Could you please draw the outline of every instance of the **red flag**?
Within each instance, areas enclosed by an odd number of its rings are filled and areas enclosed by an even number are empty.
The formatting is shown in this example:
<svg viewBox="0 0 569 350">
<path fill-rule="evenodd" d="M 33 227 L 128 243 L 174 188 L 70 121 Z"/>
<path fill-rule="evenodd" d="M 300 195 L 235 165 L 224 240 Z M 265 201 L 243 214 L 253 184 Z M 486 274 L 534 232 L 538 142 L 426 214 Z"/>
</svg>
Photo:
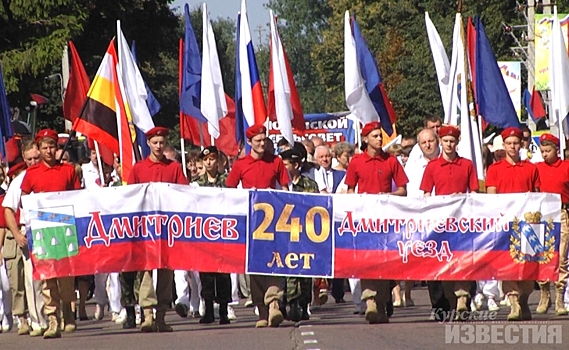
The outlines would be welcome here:
<svg viewBox="0 0 569 350">
<path fill-rule="evenodd" d="M 546 113 L 543 105 L 541 96 L 540 92 L 536 90 L 534 85 L 530 103 L 530 107 L 533 113 L 533 115 L 536 120 L 542 118 L 546 117 Z"/>
<path fill-rule="evenodd" d="M 49 104 L 50 103 L 49 99 L 42 95 L 38 94 L 31 93 L 30 95 L 32 100 L 34 101 L 39 105 Z"/>
<path fill-rule="evenodd" d="M 73 42 L 69 41 L 69 48 L 71 55 L 71 60 L 68 84 L 65 92 L 63 104 L 63 110 L 64 118 L 72 122 L 78 117 L 85 102 L 90 86 L 90 82 L 82 62 L 77 52 Z"/>
<path fill-rule="evenodd" d="M 114 162 L 114 153 L 104 145 L 102 144 L 98 144 L 99 152 L 101 159 L 105 164 L 113 166 Z M 95 146 L 94 141 L 90 138 L 88 138 L 88 148 L 91 150 L 96 150 Z"/>
</svg>

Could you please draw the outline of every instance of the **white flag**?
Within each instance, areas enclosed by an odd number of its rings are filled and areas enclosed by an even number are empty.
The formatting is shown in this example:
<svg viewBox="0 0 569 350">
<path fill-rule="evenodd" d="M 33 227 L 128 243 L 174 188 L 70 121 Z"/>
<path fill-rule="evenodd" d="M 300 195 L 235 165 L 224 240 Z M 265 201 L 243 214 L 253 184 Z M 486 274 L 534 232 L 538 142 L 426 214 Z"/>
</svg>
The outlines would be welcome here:
<svg viewBox="0 0 569 350">
<path fill-rule="evenodd" d="M 275 112 L 279 127 L 280 132 L 283 136 L 290 144 L 294 143 L 292 124 L 293 114 L 291 100 L 291 94 L 286 67 L 284 51 L 277 28 L 276 19 L 272 10 L 270 10 L 271 22 L 270 21 L 271 37 L 271 62 L 275 104 Z"/>
<path fill-rule="evenodd" d="M 452 125 L 459 125 L 461 115 L 468 115 L 468 110 L 462 109 L 460 97 L 463 88 L 465 88 L 466 77 L 465 56 L 466 53 L 462 36 L 462 19 L 460 13 L 457 13 L 455 19 L 455 25 L 453 33 L 453 47 L 449 75 L 449 83 L 446 97 L 443 101 L 443 108 L 445 112 L 444 123 Z"/>
<path fill-rule="evenodd" d="M 146 103 L 147 93 L 143 79 L 137 65 L 134 60 L 128 44 L 121 30 L 120 21 L 117 21 L 118 53 L 119 62 L 117 67 L 119 80 L 123 94 L 126 112 L 131 114 L 133 123 L 135 125 L 144 132 L 146 132 L 155 126 Z"/>
<path fill-rule="evenodd" d="M 554 10 L 554 16 L 552 32 L 552 38 L 550 44 L 550 77 L 551 85 L 552 105 L 553 109 L 550 113 L 550 119 L 552 123 L 558 125 L 559 129 L 559 138 L 563 142 L 569 133 L 567 126 L 567 121 L 566 117 L 569 112 L 569 58 L 566 49 L 565 42 L 557 14 L 557 8 L 555 5 Z M 563 152 L 560 153 L 563 157 Z M 562 151 L 564 145 L 562 144 Z"/>
<path fill-rule="evenodd" d="M 203 115 L 208 121 L 208 131 L 213 138 L 217 139 L 220 134 L 219 120 L 227 115 L 228 111 L 219 60 L 216 44 L 215 36 L 208 16 L 206 4 L 204 2 L 202 11 L 203 17 L 203 34 L 202 57 L 201 84 L 201 105 L 200 109 Z"/>
<path fill-rule="evenodd" d="M 367 92 L 363 78 L 357 61 L 356 46 L 352 32 L 350 22 L 350 16 L 349 11 L 345 11 L 345 18 L 344 43 L 344 60 L 345 82 L 345 94 L 347 106 L 352 114 L 364 124 L 379 120 L 379 116 L 376 111 Z"/>
<path fill-rule="evenodd" d="M 450 63 L 446 51 L 436 28 L 430 18 L 428 12 L 425 12 L 425 18 L 427 33 L 436 71 L 437 75 L 441 98 L 444 107 L 450 105 L 444 101 L 448 96 L 447 91 L 449 87 L 450 77 L 449 78 L 450 70 Z M 447 115 L 447 111 L 445 109 L 445 116 Z"/>
</svg>

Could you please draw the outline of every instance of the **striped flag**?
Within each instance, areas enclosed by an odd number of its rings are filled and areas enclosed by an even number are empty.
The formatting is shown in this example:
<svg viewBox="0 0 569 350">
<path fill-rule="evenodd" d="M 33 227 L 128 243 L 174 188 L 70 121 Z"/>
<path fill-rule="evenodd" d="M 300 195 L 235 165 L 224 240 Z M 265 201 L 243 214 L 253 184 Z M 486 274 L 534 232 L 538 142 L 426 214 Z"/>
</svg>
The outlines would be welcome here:
<svg viewBox="0 0 569 350">
<path fill-rule="evenodd" d="M 436 28 L 430 18 L 428 12 L 425 12 L 425 18 L 427 33 L 437 75 L 441 98 L 444 107 L 448 108 L 450 105 L 444 102 L 447 97 L 447 91 L 449 88 L 449 81 L 450 65 L 447 53 Z"/>
<path fill-rule="evenodd" d="M 122 96 L 120 89 L 117 73 L 118 58 L 114 45 L 114 39 L 109 45 L 91 86 L 80 114 L 73 123 L 72 129 L 103 145 L 121 158 L 122 174 L 123 179 L 127 179 L 134 161 L 133 154 L 133 145 Z"/>
<path fill-rule="evenodd" d="M 253 44 L 251 38 L 246 9 L 246 0 L 242 0 L 241 5 L 241 11 L 238 20 L 236 54 L 237 63 L 236 68 L 236 97 L 235 102 L 237 106 L 236 111 L 237 131 L 241 134 L 237 136 L 238 140 L 245 140 L 245 130 L 250 126 L 257 124 L 264 124 L 266 120 L 267 115 L 265 103 L 254 51 Z"/>
</svg>

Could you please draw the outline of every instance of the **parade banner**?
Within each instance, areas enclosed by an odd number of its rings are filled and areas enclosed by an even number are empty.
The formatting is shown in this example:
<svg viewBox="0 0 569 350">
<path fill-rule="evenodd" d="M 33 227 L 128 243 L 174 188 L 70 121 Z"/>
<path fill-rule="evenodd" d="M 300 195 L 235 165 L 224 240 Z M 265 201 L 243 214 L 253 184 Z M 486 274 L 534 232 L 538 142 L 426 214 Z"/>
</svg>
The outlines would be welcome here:
<svg viewBox="0 0 569 350">
<path fill-rule="evenodd" d="M 211 272 L 228 272 L 316 277 L 365 278 L 427 280 L 556 280 L 557 274 L 561 205 L 559 195 L 540 193 L 494 195 L 482 194 L 444 196 L 416 199 L 386 195 L 337 194 L 333 195 L 293 193 L 279 191 L 206 188 L 159 183 L 30 195 L 22 198 L 36 278 L 86 275 L 108 272 L 148 270 L 162 268 Z"/>
<path fill-rule="evenodd" d="M 550 78 L 550 54 L 551 32 L 553 20 L 553 14 L 535 14 L 535 33 L 534 37 L 535 53 L 535 84 L 536 90 L 542 91 L 546 90 L 550 90 L 549 82 Z M 568 44 L 569 14 L 558 14 L 558 16 L 565 41 L 566 47 Z"/>
<path fill-rule="evenodd" d="M 301 141 L 304 139 L 309 139 L 315 136 L 321 137 L 328 145 L 332 146 L 337 143 L 343 141 L 353 144 L 356 142 L 353 120 L 349 118 L 349 112 L 342 112 L 340 113 L 332 113 L 310 114 L 304 115 L 306 129 L 303 131 L 293 130 L 294 137 L 296 141 Z M 283 137 L 279 132 L 278 122 L 274 121 L 267 121 L 269 136 L 275 144 Z"/>
<path fill-rule="evenodd" d="M 500 69 L 511 99 L 518 117 L 521 121 L 522 101 L 521 76 L 521 62 L 517 61 L 498 61 L 498 65 Z"/>
</svg>

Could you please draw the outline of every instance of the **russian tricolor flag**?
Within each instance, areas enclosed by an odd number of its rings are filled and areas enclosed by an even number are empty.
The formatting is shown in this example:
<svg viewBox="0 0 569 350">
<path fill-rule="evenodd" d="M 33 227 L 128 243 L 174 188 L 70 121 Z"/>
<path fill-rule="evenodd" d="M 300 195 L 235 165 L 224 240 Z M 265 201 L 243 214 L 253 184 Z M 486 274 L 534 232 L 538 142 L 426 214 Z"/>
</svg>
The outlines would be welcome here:
<svg viewBox="0 0 569 350">
<path fill-rule="evenodd" d="M 236 87 L 235 92 L 236 114 L 236 135 L 237 141 L 246 140 L 245 131 L 248 127 L 257 124 L 261 125 L 266 122 L 267 114 L 264 98 L 250 33 L 246 9 L 246 1 L 242 0 L 240 13 L 237 20 L 236 71 Z"/>
</svg>

